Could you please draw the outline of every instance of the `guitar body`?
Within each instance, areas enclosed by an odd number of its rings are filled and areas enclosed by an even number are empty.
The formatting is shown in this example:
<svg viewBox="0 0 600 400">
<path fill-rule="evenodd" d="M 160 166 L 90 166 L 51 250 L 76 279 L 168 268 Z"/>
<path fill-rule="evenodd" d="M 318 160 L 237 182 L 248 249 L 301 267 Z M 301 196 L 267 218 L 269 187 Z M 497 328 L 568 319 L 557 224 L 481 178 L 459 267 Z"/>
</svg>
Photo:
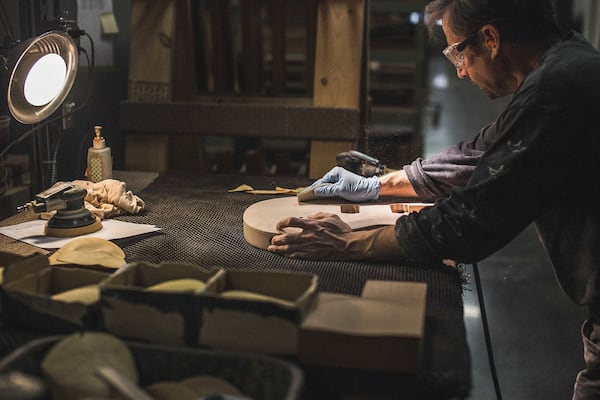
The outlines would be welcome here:
<svg viewBox="0 0 600 400">
<path fill-rule="evenodd" d="M 275 228 L 279 221 L 288 217 L 297 217 L 302 218 L 320 212 L 336 214 L 353 229 L 359 229 L 371 226 L 386 225 L 394 225 L 397 219 L 406 212 L 417 211 L 432 204 L 426 203 L 393 203 L 389 204 L 375 203 L 350 204 L 346 203 L 332 203 L 336 200 L 321 200 L 313 202 L 299 202 L 296 196 L 283 197 L 270 199 L 258 202 L 248 207 L 243 214 L 244 238 L 249 244 L 262 249 L 266 249 L 274 235 L 283 233 Z"/>
</svg>

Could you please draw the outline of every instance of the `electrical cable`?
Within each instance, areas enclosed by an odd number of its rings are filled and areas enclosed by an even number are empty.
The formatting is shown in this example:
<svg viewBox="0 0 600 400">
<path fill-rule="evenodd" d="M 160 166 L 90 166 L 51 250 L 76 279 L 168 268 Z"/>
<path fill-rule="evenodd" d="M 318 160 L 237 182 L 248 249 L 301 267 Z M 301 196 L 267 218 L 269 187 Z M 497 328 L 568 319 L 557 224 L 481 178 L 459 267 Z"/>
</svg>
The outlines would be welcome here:
<svg viewBox="0 0 600 400">
<path fill-rule="evenodd" d="M 86 103 L 91 99 L 91 96 L 94 90 L 94 78 L 95 56 L 95 49 L 93 39 L 90 35 L 84 32 L 83 34 L 87 37 L 90 43 L 91 57 L 90 56 L 85 49 L 81 49 L 87 60 L 89 77 L 88 78 L 88 97 Z M 84 154 L 83 150 L 86 139 L 88 139 L 87 131 L 82 134 L 80 142 L 78 154 Z M 78 156 L 76 170 L 81 171 L 82 158 Z M 89 114 L 88 116 L 88 125 L 89 123 Z"/>
<path fill-rule="evenodd" d="M 477 263 L 472 263 L 478 300 L 480 309 L 484 335 L 488 357 L 489 366 L 492 377 L 495 392 L 497 400 L 502 400 L 502 397 L 496 368 L 494 359 L 490 333 L 487 321 L 487 315 L 484 301 L 479 269 Z"/>
<path fill-rule="evenodd" d="M 6 32 L 8 35 L 11 41 L 15 41 L 14 31 L 9 19 L 7 17 L 7 13 L 4 4 L 3 0 L 0 0 L 0 18 L 4 27 Z"/>
<path fill-rule="evenodd" d="M 7 146 L 0 154 L 0 160 L 2 160 L 9 150 L 17 144 L 21 142 L 30 136 L 39 129 L 44 127 L 58 120 L 60 120 L 68 116 L 73 114 L 81 109 L 85 106 L 85 102 L 83 104 L 67 113 L 58 116 L 47 120 L 35 126 L 21 135 L 21 136 L 10 143 Z"/>
</svg>

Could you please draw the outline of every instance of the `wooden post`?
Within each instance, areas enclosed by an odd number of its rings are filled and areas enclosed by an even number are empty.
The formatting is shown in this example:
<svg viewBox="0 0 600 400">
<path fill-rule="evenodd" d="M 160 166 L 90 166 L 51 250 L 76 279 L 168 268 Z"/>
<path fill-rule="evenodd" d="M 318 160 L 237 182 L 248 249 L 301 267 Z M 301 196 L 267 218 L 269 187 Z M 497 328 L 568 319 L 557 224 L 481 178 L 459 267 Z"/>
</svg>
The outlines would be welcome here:
<svg viewBox="0 0 600 400">
<path fill-rule="evenodd" d="M 317 14 L 318 0 L 306 0 L 306 68 L 306 89 L 308 96 L 312 97 L 314 89 L 315 56 L 316 42 L 317 18 Z"/>
<path fill-rule="evenodd" d="M 195 100 L 196 96 L 196 61 L 191 7 L 190 0 L 175 0 L 175 11 L 173 47 L 171 79 L 173 88 L 172 97 L 175 101 L 186 100 Z"/>
<path fill-rule="evenodd" d="M 132 0 L 132 25 L 130 47 L 129 92 L 129 100 L 150 101 L 190 101 L 196 98 L 196 82 L 195 57 L 190 0 L 171 0 L 158 2 L 153 0 Z M 160 171 L 192 163 L 197 170 L 198 160 L 198 148 L 202 138 L 198 137 L 156 131 L 149 135 L 133 133 L 128 133 L 126 139 L 125 157 L 127 169 Z"/>
<path fill-rule="evenodd" d="M 285 0 L 272 0 L 271 5 L 271 27 L 272 25 L 271 41 L 272 85 L 271 94 L 277 96 L 284 95 L 285 85 L 286 39 L 286 11 Z"/>
<path fill-rule="evenodd" d="M 132 5 L 131 28 L 129 59 L 129 85 L 128 98 L 132 100 L 153 101 L 162 101 L 171 100 L 172 96 L 171 78 L 172 74 L 172 51 L 173 29 L 175 13 L 175 0 L 157 2 L 153 0 L 133 0 Z"/>
<path fill-rule="evenodd" d="M 214 86 L 215 94 L 228 94 L 232 93 L 235 87 L 233 46 L 231 12 L 231 7 L 230 0 L 210 0 L 211 13 L 212 43 L 212 51 Z"/>
<path fill-rule="evenodd" d="M 250 95 L 263 93 L 263 63 L 262 40 L 262 0 L 245 0 L 240 3 L 241 9 L 242 35 L 242 57 L 241 61 L 242 67 L 242 77 L 243 81 L 241 87 L 244 94 Z"/>
</svg>

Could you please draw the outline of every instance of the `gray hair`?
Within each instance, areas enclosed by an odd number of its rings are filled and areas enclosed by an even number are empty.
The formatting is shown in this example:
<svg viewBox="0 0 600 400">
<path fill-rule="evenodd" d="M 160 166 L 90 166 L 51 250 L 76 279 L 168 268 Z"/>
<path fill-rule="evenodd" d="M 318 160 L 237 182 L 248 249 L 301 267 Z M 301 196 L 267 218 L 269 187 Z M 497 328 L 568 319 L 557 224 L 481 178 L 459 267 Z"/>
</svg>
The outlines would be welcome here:
<svg viewBox="0 0 600 400">
<path fill-rule="evenodd" d="M 435 35 L 438 20 L 447 14 L 449 27 L 455 34 L 467 37 L 475 34 L 483 25 L 491 24 L 497 27 L 504 41 L 515 43 L 533 43 L 546 40 L 550 37 L 560 35 L 560 30 L 557 23 L 554 5 L 552 0 L 433 0 L 425 8 L 427 28 L 431 36 Z"/>
</svg>

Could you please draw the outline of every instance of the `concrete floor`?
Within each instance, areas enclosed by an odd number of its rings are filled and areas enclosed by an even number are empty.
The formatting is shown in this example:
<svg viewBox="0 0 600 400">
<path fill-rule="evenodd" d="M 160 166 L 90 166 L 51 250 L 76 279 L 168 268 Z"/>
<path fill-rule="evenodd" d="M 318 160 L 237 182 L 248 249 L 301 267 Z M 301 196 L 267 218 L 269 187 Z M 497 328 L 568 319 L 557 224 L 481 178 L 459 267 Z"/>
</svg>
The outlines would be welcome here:
<svg viewBox="0 0 600 400">
<path fill-rule="evenodd" d="M 512 400 L 553 399 L 571 399 L 574 377 L 583 366 L 582 348 L 579 331 L 587 310 L 573 304 L 559 287 L 550 264 L 536 235 L 534 226 L 530 226 L 502 250 L 479 263 L 479 268 L 495 362 L 502 398 Z M 433 126 L 430 118 L 425 118 L 424 139 L 425 155 L 432 154 L 458 141 L 472 137 L 481 127 L 494 120 L 510 99 L 489 100 L 475 85 L 458 79 L 450 63 L 434 54 L 430 59 L 430 102 L 442 104 L 439 125 Z M 469 267 L 469 281 L 464 295 L 466 328 L 472 358 L 473 388 L 469 399 L 478 400 L 496 399 L 486 351 L 480 307 L 477 297 L 473 268 Z"/>
</svg>

